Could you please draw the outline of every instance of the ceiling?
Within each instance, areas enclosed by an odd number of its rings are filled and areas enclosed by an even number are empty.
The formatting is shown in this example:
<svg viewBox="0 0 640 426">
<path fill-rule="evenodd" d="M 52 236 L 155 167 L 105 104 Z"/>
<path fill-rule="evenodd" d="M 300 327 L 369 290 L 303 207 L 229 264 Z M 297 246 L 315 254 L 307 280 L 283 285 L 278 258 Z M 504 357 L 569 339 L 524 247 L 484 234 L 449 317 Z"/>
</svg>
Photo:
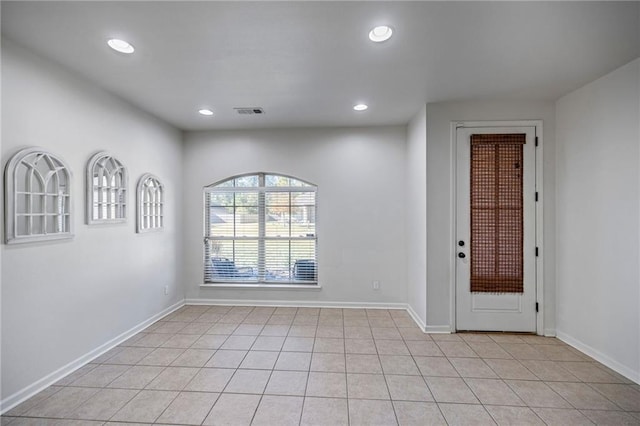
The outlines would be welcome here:
<svg viewBox="0 0 640 426">
<path fill-rule="evenodd" d="M 427 102 L 486 99 L 516 99 L 553 100 L 640 56 L 640 2 L 311 2 L 54 2 L 1 2 L 2 37 L 58 63 L 142 109 L 183 130 L 289 127 L 357 126 L 405 124 Z M 368 40 L 368 30 L 377 25 L 390 24 L 396 31 L 391 39 L 378 45 Z M 111 37 L 126 39 L 137 48 L 130 57 L 110 50 L 105 42 Z M 238 115 L 233 107 L 263 106 L 265 115 Z M 207 106 L 214 111 L 213 117 L 201 117 L 196 110 Z M 356 112 L 351 107 L 360 101 L 369 105 L 368 111 Z"/>
</svg>

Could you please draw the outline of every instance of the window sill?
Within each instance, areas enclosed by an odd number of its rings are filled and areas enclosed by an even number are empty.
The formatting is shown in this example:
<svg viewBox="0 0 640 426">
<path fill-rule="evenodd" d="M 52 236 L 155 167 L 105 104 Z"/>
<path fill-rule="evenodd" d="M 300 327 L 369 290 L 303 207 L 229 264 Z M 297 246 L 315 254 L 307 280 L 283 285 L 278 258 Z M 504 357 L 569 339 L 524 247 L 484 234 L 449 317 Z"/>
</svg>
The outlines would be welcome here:
<svg viewBox="0 0 640 426">
<path fill-rule="evenodd" d="M 293 290 L 321 290 L 321 284 L 315 284 L 311 285 L 307 284 L 269 284 L 247 283 L 238 284 L 236 283 L 217 283 L 213 284 L 201 284 L 199 288 L 209 288 L 232 289 L 262 289 Z"/>
</svg>

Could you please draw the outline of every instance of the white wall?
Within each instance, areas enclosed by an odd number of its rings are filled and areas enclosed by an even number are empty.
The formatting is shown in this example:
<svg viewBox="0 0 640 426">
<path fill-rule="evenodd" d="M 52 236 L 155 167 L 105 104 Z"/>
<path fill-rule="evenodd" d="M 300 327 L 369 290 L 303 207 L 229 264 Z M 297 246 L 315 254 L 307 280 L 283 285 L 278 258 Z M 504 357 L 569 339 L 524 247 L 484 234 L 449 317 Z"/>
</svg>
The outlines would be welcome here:
<svg viewBox="0 0 640 426">
<path fill-rule="evenodd" d="M 73 174 L 75 239 L 63 241 L 2 246 L 2 398 L 6 403 L 20 391 L 58 369 L 86 354 L 183 298 L 183 288 L 178 286 L 181 260 L 178 244 L 179 238 L 181 179 L 181 136 L 179 132 L 48 62 L 34 56 L 3 39 L 2 46 L 2 168 L 14 153 L 27 146 L 40 146 L 66 160 Z M 87 160 L 98 150 L 109 150 L 127 166 L 130 174 L 128 203 L 130 207 L 127 224 L 88 227 L 84 222 L 84 173 Z M 135 234 L 135 183 L 144 172 L 152 172 L 164 182 L 167 195 L 166 228 L 163 232 Z M 164 286 L 169 286 L 169 296 L 164 296 Z"/>
<path fill-rule="evenodd" d="M 280 301 L 375 303 L 406 303 L 406 254 L 404 221 L 405 215 L 405 144 L 406 132 L 404 127 L 381 127 L 362 129 L 301 129 L 186 133 L 184 149 L 184 234 L 185 282 L 187 299 L 210 299 Z M 238 289 L 203 288 L 203 238 L 202 187 L 231 176 L 251 172 L 271 172 L 294 176 L 318 185 L 318 272 L 322 290 Z M 381 280 L 380 291 L 372 290 L 372 280 Z"/>
<path fill-rule="evenodd" d="M 452 224 L 451 193 L 451 134 L 450 125 L 452 121 L 515 120 L 543 120 L 544 160 L 544 262 L 544 322 L 545 334 L 553 334 L 555 325 L 555 307 L 554 246 L 555 226 L 553 205 L 555 200 L 554 131 L 554 106 L 552 102 L 516 101 L 470 101 L 462 102 L 433 103 L 427 105 L 427 202 L 429 209 L 427 220 L 427 233 L 428 237 L 427 252 L 427 329 L 442 330 L 451 327 L 451 274 L 452 246 L 454 242 L 450 234 Z"/>
<path fill-rule="evenodd" d="M 407 258 L 407 284 L 408 304 L 422 326 L 426 326 L 427 284 L 427 169 L 427 118 L 425 105 L 413 118 L 408 125 L 407 132 L 406 165 L 406 179 L 407 185 L 406 202 Z"/>
<path fill-rule="evenodd" d="M 557 261 L 556 265 L 557 293 L 557 322 L 558 336 L 583 350 L 636 381 L 640 381 L 640 239 L 639 210 L 640 190 L 639 178 L 640 174 L 640 58 L 560 99 L 556 104 L 557 141 Z"/>
</svg>

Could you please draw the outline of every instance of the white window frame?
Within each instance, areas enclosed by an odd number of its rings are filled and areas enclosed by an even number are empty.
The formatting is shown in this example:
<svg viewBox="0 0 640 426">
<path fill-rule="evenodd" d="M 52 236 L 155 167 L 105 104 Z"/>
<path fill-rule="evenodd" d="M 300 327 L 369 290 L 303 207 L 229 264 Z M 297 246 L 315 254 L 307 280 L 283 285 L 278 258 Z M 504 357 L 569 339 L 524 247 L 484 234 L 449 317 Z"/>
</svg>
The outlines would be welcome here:
<svg viewBox="0 0 640 426">
<path fill-rule="evenodd" d="M 146 172 L 138 181 L 136 190 L 137 198 L 137 214 L 136 229 L 137 233 L 143 233 L 163 230 L 164 226 L 165 191 L 164 186 L 156 176 Z M 150 192 L 150 183 L 153 183 L 154 191 Z"/>
<path fill-rule="evenodd" d="M 86 173 L 86 220 L 88 225 L 122 223 L 127 222 L 127 199 L 128 173 L 126 168 L 123 163 L 107 152 L 102 151 L 97 153 L 91 157 L 87 164 Z M 115 193 L 115 201 L 102 198 L 106 190 L 107 198 Z M 106 175 L 106 185 L 103 186 L 102 177 Z M 112 177 L 115 177 L 115 186 L 111 186 Z M 108 217 L 100 217 L 105 211 Z M 107 165 L 111 166 L 111 173 L 107 169 Z M 97 207 L 96 211 L 93 207 Z"/>
<path fill-rule="evenodd" d="M 320 288 L 318 274 L 317 222 L 313 236 L 297 237 L 266 237 L 265 194 L 271 192 L 312 192 L 317 194 L 317 186 L 297 177 L 275 173 L 259 172 L 233 176 L 204 187 L 203 192 L 203 209 L 204 213 L 203 278 L 204 286 L 237 287 L 237 288 L 248 287 L 309 288 Z M 252 240 L 258 238 L 258 277 L 252 280 L 232 279 L 208 279 L 208 269 L 211 256 L 209 245 L 209 241 L 220 240 L 230 240 L 243 241 L 245 237 L 217 237 L 211 235 L 210 214 L 208 194 L 216 192 L 258 192 L 258 218 L 259 228 L 258 237 L 248 237 Z M 311 280 L 306 279 L 300 280 L 293 279 L 289 280 L 266 280 L 265 261 L 267 256 L 265 246 L 266 240 L 277 240 L 300 241 L 305 240 L 314 241 L 315 245 L 314 254 L 314 271 L 315 279 Z M 290 186 L 284 187 L 272 186 L 266 186 L 265 181 L 266 176 L 277 176 L 296 180 L 308 186 Z M 256 176 L 258 180 L 258 187 L 237 187 L 219 186 L 225 183 L 239 178 Z M 313 206 L 313 215 L 317 219 L 317 196 Z"/>
<path fill-rule="evenodd" d="M 73 238 L 72 174 L 66 162 L 56 155 L 37 147 L 32 147 L 21 150 L 8 161 L 5 171 L 5 244 L 29 243 Z M 42 217 L 41 233 L 35 233 L 33 221 L 34 217 Z M 25 197 L 25 207 L 29 212 L 18 212 L 19 196 Z M 22 167 L 27 168 L 24 181 L 17 177 Z M 49 170 L 43 174 L 37 168 L 43 161 Z M 20 217 L 28 218 L 23 229 L 19 229 Z M 55 232 L 46 231 L 51 221 L 55 221 Z M 54 199 L 55 211 L 50 209 L 50 199 Z M 41 202 L 34 204 L 34 197 L 41 197 Z M 33 187 L 39 183 L 42 190 L 36 191 Z M 32 210 L 38 205 L 40 209 L 36 211 Z"/>
</svg>

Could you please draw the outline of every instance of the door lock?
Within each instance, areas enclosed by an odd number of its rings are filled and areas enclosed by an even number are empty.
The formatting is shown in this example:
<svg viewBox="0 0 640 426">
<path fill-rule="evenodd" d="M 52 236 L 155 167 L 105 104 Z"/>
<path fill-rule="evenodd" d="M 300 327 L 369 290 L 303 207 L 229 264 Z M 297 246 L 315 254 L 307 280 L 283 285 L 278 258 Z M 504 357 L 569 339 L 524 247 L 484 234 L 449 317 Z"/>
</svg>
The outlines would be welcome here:
<svg viewBox="0 0 640 426">
<path fill-rule="evenodd" d="M 462 247 L 466 244 L 465 243 L 463 240 L 460 240 L 458 243 L 459 246 Z"/>
<path fill-rule="evenodd" d="M 458 257 L 462 259 L 466 257 L 465 253 L 460 252 L 459 254 L 458 252 Z"/>
</svg>

